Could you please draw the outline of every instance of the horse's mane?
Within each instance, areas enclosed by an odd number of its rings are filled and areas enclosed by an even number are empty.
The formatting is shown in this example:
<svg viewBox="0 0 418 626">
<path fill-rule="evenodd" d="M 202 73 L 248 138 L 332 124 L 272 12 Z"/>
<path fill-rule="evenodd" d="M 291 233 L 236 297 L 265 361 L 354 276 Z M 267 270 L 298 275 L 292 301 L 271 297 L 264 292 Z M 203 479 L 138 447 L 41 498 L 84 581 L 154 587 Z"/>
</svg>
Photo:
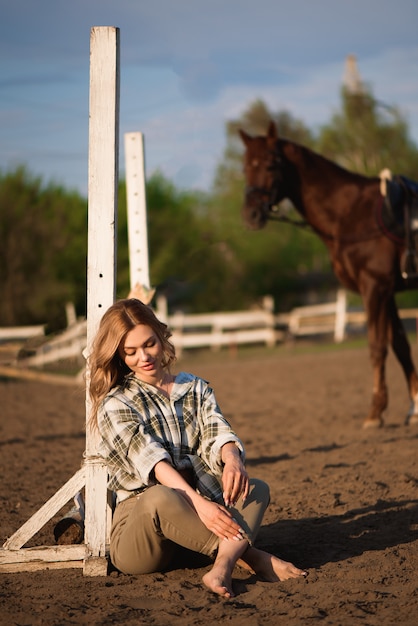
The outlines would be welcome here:
<svg viewBox="0 0 418 626">
<path fill-rule="evenodd" d="M 352 171 L 323 155 L 306 146 L 284 137 L 277 138 L 278 152 L 287 160 L 291 162 L 300 162 L 301 157 L 305 166 L 310 169 L 324 168 L 333 169 L 334 173 L 346 178 L 351 176 L 354 181 L 369 181 L 376 177 L 370 177 Z"/>
</svg>

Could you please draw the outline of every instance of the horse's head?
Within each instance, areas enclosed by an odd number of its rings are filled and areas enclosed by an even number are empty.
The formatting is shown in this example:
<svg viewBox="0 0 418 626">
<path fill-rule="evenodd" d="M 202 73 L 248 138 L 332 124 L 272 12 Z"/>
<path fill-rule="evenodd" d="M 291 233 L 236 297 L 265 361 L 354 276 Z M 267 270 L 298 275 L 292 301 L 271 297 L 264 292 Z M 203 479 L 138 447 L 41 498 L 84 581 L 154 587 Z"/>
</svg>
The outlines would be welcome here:
<svg viewBox="0 0 418 626">
<path fill-rule="evenodd" d="M 265 225 L 273 208 L 283 197 L 280 193 L 280 185 L 282 181 L 281 168 L 281 157 L 278 150 L 278 138 L 275 124 L 271 122 L 266 136 L 251 137 L 243 130 L 238 131 L 246 148 L 244 156 L 244 174 L 246 182 L 245 195 L 245 201 L 243 209 L 243 217 L 246 224 L 253 229 L 260 229 Z"/>
</svg>

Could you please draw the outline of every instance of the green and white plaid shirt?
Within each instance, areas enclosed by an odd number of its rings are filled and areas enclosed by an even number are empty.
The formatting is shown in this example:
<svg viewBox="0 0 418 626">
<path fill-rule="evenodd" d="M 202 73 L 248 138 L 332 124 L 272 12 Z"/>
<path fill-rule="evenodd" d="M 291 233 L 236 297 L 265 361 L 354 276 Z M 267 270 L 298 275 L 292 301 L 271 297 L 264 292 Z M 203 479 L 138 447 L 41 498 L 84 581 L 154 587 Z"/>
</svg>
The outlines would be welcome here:
<svg viewBox="0 0 418 626">
<path fill-rule="evenodd" d="M 110 477 L 108 488 L 116 492 L 118 502 L 156 483 L 153 471 L 154 466 L 163 459 L 178 469 L 193 469 L 198 491 L 209 499 L 222 502 L 222 489 L 220 481 L 222 474 L 221 447 L 229 442 L 235 442 L 244 459 L 244 446 L 221 413 L 213 391 L 206 381 L 194 375 L 182 372 L 176 376 L 169 399 L 151 385 L 140 381 L 132 374 L 127 377 L 122 385 L 115 387 L 104 399 L 98 413 L 98 425 L 102 440 L 100 452 L 106 460 Z"/>
</svg>

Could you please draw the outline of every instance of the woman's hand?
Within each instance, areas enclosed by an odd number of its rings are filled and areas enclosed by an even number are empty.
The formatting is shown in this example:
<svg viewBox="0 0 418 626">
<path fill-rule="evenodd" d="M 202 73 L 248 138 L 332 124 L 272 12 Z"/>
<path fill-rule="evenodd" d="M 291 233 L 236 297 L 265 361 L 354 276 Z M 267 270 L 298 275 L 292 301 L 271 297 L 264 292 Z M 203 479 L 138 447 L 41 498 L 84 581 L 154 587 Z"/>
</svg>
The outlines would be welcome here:
<svg viewBox="0 0 418 626">
<path fill-rule="evenodd" d="M 234 443 L 227 443 L 222 448 L 222 460 L 224 464 L 224 468 L 222 476 L 223 496 L 226 506 L 231 506 L 235 505 L 240 496 L 245 500 L 248 494 L 249 486 L 249 478 L 244 465 L 239 451 Z"/>
<path fill-rule="evenodd" d="M 194 501 L 194 507 L 199 517 L 207 528 L 221 539 L 231 540 L 232 539 L 237 541 L 244 539 L 239 525 L 233 518 L 230 512 L 226 510 L 223 506 L 199 496 L 198 502 Z"/>
<path fill-rule="evenodd" d="M 162 484 L 179 491 L 193 507 L 201 520 L 208 529 L 222 539 L 232 539 L 239 540 L 243 539 L 238 523 L 234 520 L 230 512 L 221 505 L 206 499 L 195 490 L 172 465 L 165 461 L 159 461 L 154 468 L 154 473 L 157 480 Z"/>
</svg>

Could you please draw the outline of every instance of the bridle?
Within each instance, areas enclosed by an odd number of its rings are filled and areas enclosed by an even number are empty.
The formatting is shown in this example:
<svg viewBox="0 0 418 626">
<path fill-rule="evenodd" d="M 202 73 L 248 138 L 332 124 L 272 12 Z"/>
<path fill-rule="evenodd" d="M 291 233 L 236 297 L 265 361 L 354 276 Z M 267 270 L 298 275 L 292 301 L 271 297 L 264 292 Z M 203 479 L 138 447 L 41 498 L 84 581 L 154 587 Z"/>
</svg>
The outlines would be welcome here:
<svg viewBox="0 0 418 626">
<path fill-rule="evenodd" d="M 245 191 L 247 199 L 250 194 L 256 194 L 267 199 L 258 206 L 267 220 L 287 223 L 302 228 L 306 228 L 314 230 L 310 224 L 304 220 L 296 220 L 288 217 L 279 203 L 286 197 L 280 190 L 283 186 L 284 181 L 283 170 L 284 162 L 278 142 L 273 153 L 273 159 L 269 169 L 274 171 L 273 183 L 270 189 L 254 186 L 246 186 Z"/>
<path fill-rule="evenodd" d="M 296 220 L 289 217 L 285 214 L 283 208 L 276 204 L 277 205 L 272 205 L 269 209 L 269 213 L 266 218 L 270 221 L 275 221 L 287 223 L 301 228 L 306 228 L 312 230 L 314 230 L 310 224 L 305 220 Z"/>
<path fill-rule="evenodd" d="M 381 236 L 381 229 L 377 228 L 373 231 L 359 235 L 351 235 L 336 236 L 313 226 L 304 219 L 298 220 L 290 218 L 285 213 L 285 209 L 278 204 L 287 197 L 282 190 L 285 182 L 284 173 L 286 162 L 280 150 L 280 144 L 278 141 L 273 152 L 272 150 L 272 160 L 268 167 L 273 173 L 273 182 L 269 190 L 265 187 L 253 186 L 246 186 L 245 191 L 247 202 L 252 193 L 264 199 L 256 204 L 259 212 L 260 210 L 266 221 L 273 221 L 291 224 L 300 228 L 308 229 L 326 240 L 342 243 L 356 243 L 375 239 Z"/>
</svg>

